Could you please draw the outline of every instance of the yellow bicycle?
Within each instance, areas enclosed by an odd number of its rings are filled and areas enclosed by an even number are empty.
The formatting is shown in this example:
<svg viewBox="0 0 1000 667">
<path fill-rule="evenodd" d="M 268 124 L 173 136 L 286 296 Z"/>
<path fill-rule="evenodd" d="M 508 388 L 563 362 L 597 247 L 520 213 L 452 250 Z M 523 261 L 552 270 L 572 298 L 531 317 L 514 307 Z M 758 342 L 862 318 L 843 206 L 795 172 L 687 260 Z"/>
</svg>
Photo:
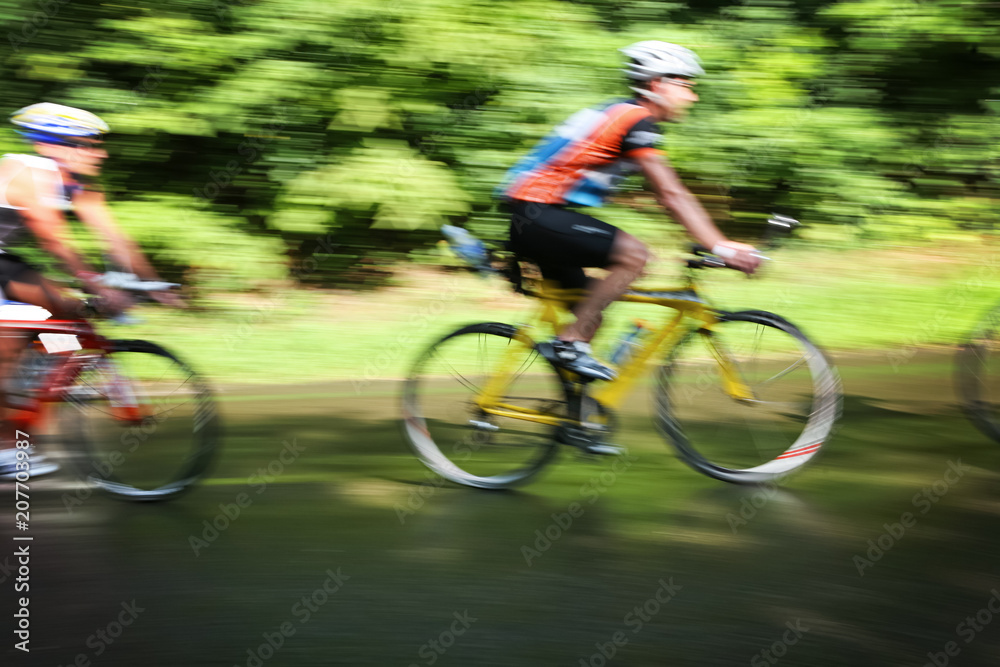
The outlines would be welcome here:
<svg viewBox="0 0 1000 667">
<path fill-rule="evenodd" d="M 419 357 L 405 385 L 402 404 L 404 433 L 418 458 L 434 472 L 457 484 L 498 490 L 527 482 L 551 462 L 562 444 L 588 450 L 593 443 L 607 443 L 616 430 L 616 414 L 651 362 L 659 362 L 654 391 L 655 420 L 660 430 L 688 465 L 716 479 L 737 483 L 763 483 L 801 467 L 821 452 L 839 416 L 841 397 L 838 375 L 825 354 L 791 323 L 772 313 L 754 310 L 732 312 L 716 309 L 699 292 L 697 281 L 700 269 L 725 266 L 722 260 L 696 248 L 696 257 L 688 260 L 685 285 L 676 289 L 631 289 L 619 300 L 670 309 L 660 325 L 645 328 L 626 359 L 619 360 L 617 380 L 592 383 L 547 361 L 536 349 L 536 343 L 550 337 L 571 314 L 569 309 L 581 294 L 522 279 L 520 258 L 512 258 L 510 278 L 516 290 L 537 298 L 540 306 L 530 323 L 514 325 L 496 322 L 469 324 L 438 340 Z"/>
</svg>

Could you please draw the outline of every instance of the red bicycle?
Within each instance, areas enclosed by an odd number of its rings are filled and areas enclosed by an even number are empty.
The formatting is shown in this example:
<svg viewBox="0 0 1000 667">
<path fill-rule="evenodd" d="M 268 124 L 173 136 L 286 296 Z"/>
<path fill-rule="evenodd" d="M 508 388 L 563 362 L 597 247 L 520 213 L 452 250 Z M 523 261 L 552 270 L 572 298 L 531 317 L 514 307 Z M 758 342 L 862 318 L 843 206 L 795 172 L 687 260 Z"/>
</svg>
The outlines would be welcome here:
<svg viewBox="0 0 1000 667">
<path fill-rule="evenodd" d="M 112 340 L 100 335 L 86 318 L 70 320 L 45 320 L 0 319 L 2 329 L 21 332 L 31 340 L 19 358 L 7 390 L 7 406 L 13 409 L 9 427 L 29 437 L 31 443 L 58 441 L 79 470 L 81 479 L 121 498 L 138 501 L 155 501 L 171 498 L 187 490 L 204 475 L 215 456 L 221 435 L 220 422 L 210 390 L 193 369 L 174 354 L 155 343 L 141 340 Z M 136 282 L 125 288 L 137 292 L 152 292 L 159 284 Z"/>
</svg>

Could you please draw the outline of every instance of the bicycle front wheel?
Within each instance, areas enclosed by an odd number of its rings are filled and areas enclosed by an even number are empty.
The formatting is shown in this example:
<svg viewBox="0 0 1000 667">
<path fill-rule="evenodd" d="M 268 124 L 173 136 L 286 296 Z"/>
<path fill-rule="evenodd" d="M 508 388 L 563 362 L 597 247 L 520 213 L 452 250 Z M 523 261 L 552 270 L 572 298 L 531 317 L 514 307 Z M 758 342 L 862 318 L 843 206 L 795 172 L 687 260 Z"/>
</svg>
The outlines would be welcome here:
<svg viewBox="0 0 1000 667">
<path fill-rule="evenodd" d="M 1000 442 L 1000 305 L 985 318 L 979 328 L 959 350 L 956 361 L 956 380 L 964 411 L 973 423 L 987 436 Z"/>
<path fill-rule="evenodd" d="M 692 331 L 659 371 L 656 400 L 658 426 L 688 465 L 714 478 L 733 483 L 761 483 L 777 479 L 813 460 L 826 442 L 839 415 L 841 398 L 839 378 L 824 354 L 795 327 L 776 315 L 760 311 L 722 313 L 716 327 Z"/>
<path fill-rule="evenodd" d="M 436 474 L 455 483 L 485 489 L 502 489 L 526 482 L 543 469 L 557 453 L 555 420 L 566 417 L 567 405 L 562 383 L 555 369 L 535 349 L 532 341 L 512 326 L 499 323 L 482 323 L 467 326 L 443 338 L 429 348 L 417 362 L 405 386 L 403 398 L 403 428 L 408 441 L 418 458 Z M 491 381 L 508 417 L 489 414 L 480 407 L 478 401 Z M 533 416 L 537 421 L 520 418 L 516 415 Z"/>
<path fill-rule="evenodd" d="M 153 343 L 135 340 L 115 340 L 109 353 L 95 357 L 66 390 L 60 430 L 80 464 L 81 472 L 88 481 L 117 497 L 138 501 L 156 501 L 173 497 L 188 489 L 205 474 L 216 453 L 221 433 L 220 424 L 211 393 L 206 385 L 190 367 L 167 350 Z"/>
</svg>

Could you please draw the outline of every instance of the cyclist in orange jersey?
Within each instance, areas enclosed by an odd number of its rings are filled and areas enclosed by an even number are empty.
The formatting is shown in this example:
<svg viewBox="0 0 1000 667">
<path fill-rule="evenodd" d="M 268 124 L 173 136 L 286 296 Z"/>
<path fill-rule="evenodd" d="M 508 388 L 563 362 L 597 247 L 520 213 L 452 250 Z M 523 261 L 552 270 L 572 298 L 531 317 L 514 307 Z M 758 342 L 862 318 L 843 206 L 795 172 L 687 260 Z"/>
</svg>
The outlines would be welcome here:
<svg viewBox="0 0 1000 667">
<path fill-rule="evenodd" d="M 564 289 L 587 288 L 587 296 L 573 308 L 577 320 L 562 329 L 553 341 L 539 345 L 540 352 L 554 362 L 587 378 L 613 380 L 616 372 L 591 357 L 590 343 L 601 323 L 603 310 L 623 293 L 641 275 L 649 254 L 645 245 L 634 236 L 577 209 L 600 206 L 619 180 L 633 171 L 643 172 L 659 202 L 695 239 L 735 268 L 751 274 L 761 261 L 753 246 L 731 241 L 721 233 L 695 197 L 684 186 L 662 152 L 655 147 L 662 137 L 656 123 L 681 120 L 690 106 L 699 99 L 693 89 L 696 77 L 704 73 L 695 54 L 684 47 L 659 41 L 642 41 L 620 50 L 629 59 L 625 71 L 636 97 L 617 100 L 578 112 L 559 126 L 509 171 L 500 192 L 511 215 L 510 246 L 517 253 L 537 262 L 545 278 L 558 282 Z M 602 280 L 589 279 L 582 269 L 586 267 L 605 268 L 610 273 Z"/>
</svg>

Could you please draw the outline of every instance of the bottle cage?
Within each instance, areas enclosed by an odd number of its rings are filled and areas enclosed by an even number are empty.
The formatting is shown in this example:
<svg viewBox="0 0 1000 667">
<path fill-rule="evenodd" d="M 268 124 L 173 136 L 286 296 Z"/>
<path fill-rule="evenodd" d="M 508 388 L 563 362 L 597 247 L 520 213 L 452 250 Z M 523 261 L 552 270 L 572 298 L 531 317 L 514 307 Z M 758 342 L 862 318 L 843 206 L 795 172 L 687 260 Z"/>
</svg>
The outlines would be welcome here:
<svg viewBox="0 0 1000 667">
<path fill-rule="evenodd" d="M 509 247 L 509 243 L 503 243 L 503 251 L 491 251 L 490 256 L 491 263 L 500 267 L 499 272 L 510 284 L 515 293 L 524 294 L 528 294 L 524 284 L 524 273 L 521 265 L 522 259 L 514 252 Z"/>
<path fill-rule="evenodd" d="M 480 243 L 487 253 L 485 262 L 473 264 L 467 259 L 459 255 L 467 269 L 477 273 L 483 277 L 498 274 L 507 280 L 514 292 L 531 297 L 538 297 L 543 293 L 545 280 L 538 265 L 533 261 L 518 254 L 510 248 L 509 242 L 503 241 L 474 239 Z M 579 299 L 577 295 L 561 295 L 561 298 L 567 298 L 573 301 Z"/>
</svg>

